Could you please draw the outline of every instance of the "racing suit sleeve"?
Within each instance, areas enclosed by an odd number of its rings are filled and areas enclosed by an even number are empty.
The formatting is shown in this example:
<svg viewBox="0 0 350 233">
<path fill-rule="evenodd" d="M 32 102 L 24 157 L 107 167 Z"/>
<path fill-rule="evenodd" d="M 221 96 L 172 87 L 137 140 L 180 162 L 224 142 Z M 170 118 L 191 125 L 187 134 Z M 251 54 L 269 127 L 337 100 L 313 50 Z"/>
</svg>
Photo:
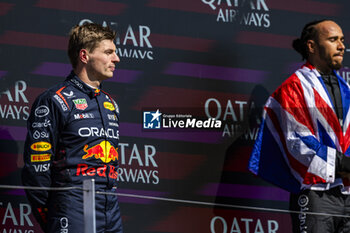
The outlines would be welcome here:
<svg viewBox="0 0 350 233">
<path fill-rule="evenodd" d="M 37 98 L 32 107 L 30 116 L 27 122 L 27 134 L 24 149 L 24 167 L 22 171 L 22 181 L 24 186 L 46 187 L 51 187 L 50 167 L 54 157 L 58 138 L 58 128 L 60 124 L 59 110 L 51 98 L 48 92 L 46 92 Z M 31 205 L 34 216 L 43 229 L 45 229 L 46 223 L 47 207 L 47 203 L 49 195 L 49 191 L 45 190 L 28 190 L 26 192 L 27 197 Z"/>
</svg>

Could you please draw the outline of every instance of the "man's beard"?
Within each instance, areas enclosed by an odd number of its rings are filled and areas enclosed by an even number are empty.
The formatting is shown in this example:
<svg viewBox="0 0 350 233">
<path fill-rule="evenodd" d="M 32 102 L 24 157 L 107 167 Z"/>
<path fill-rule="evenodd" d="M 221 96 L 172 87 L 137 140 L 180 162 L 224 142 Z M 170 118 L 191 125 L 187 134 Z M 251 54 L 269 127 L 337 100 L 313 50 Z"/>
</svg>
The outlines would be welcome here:
<svg viewBox="0 0 350 233">
<path fill-rule="evenodd" d="M 338 69 L 342 68 L 342 62 L 340 62 L 334 61 L 333 63 L 331 59 L 328 60 L 331 60 L 327 62 L 329 67 L 333 70 L 340 70 Z"/>
<path fill-rule="evenodd" d="M 320 55 L 325 58 L 325 61 L 329 69 L 330 68 L 332 70 L 340 70 L 338 69 L 342 68 L 342 61 L 339 62 L 338 60 L 332 58 L 335 58 L 332 56 L 326 56 L 326 54 L 323 50 L 322 53 Z"/>
<path fill-rule="evenodd" d="M 335 55 L 330 56 L 329 54 L 327 57 L 327 53 L 325 51 L 324 47 L 319 46 L 320 55 L 321 59 L 322 57 L 324 58 L 326 63 L 329 69 L 330 68 L 332 70 L 340 70 L 338 69 L 342 68 L 342 61 L 338 62 L 338 61 L 333 59 L 333 56 Z"/>
</svg>

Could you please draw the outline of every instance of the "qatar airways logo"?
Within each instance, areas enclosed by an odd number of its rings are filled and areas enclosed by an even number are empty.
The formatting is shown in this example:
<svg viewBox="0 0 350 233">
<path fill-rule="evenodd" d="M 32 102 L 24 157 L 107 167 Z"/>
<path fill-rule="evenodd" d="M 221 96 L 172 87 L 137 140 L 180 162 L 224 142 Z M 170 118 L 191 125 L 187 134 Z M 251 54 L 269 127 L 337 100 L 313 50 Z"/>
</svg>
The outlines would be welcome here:
<svg viewBox="0 0 350 233">
<path fill-rule="evenodd" d="M 117 171 L 118 175 L 117 181 L 125 183 L 131 183 L 145 185 L 158 185 L 160 182 L 159 172 L 158 170 L 159 168 L 157 160 L 158 156 L 156 146 L 147 144 L 144 145 L 119 142 L 119 164 L 120 166 Z"/>
<path fill-rule="evenodd" d="M 119 57 L 123 58 L 127 58 L 141 60 L 154 60 L 153 47 L 150 39 L 151 33 L 151 27 L 144 25 L 120 25 L 116 22 L 111 22 L 103 21 L 102 24 L 103 26 L 107 26 L 117 32 L 117 36 L 115 41 L 117 48 L 116 52 Z M 79 26 L 85 23 L 92 23 L 91 19 L 84 19 L 79 22 Z"/>
<path fill-rule="evenodd" d="M 248 104 L 248 101 L 244 100 L 235 99 L 221 100 L 214 98 L 208 98 L 205 102 L 204 106 L 204 110 L 207 117 L 223 121 L 223 126 L 222 137 L 227 137 L 234 138 L 241 137 L 246 140 L 256 140 L 259 130 L 258 126 L 250 126 L 248 120 L 248 114 L 255 108 L 255 104 L 253 103 Z"/>
<path fill-rule="evenodd" d="M 0 118 L 6 120 L 27 120 L 29 117 L 29 102 L 26 96 L 27 85 L 25 81 L 20 80 L 15 82 L 14 88 L 10 88 L 2 92 L 0 92 Z"/>
<path fill-rule="evenodd" d="M 1 233 L 5 232 L 12 233 L 17 232 L 17 233 L 21 232 L 32 233 L 36 232 L 35 229 L 34 224 L 31 219 L 32 214 L 32 210 L 30 205 L 26 203 L 12 202 L 8 202 L 0 201 L 0 225 Z"/>
<path fill-rule="evenodd" d="M 216 216 L 211 219 L 210 224 L 210 233 L 230 233 L 235 232 L 239 233 L 248 232 L 256 233 L 260 232 L 273 233 L 283 232 L 283 229 L 280 229 L 279 222 L 273 219 L 259 218 L 255 217 L 251 218 L 247 218 L 242 216 L 240 217 L 234 217 L 231 219 L 225 218 L 221 216 Z"/>
<path fill-rule="evenodd" d="M 269 28 L 271 24 L 270 21 L 270 17 L 268 5 L 266 4 L 265 0 L 248 0 L 250 1 L 242 0 L 200 0 L 218 14 L 216 16 L 216 21 L 219 23 L 235 23 L 246 26 L 259 27 Z"/>
</svg>

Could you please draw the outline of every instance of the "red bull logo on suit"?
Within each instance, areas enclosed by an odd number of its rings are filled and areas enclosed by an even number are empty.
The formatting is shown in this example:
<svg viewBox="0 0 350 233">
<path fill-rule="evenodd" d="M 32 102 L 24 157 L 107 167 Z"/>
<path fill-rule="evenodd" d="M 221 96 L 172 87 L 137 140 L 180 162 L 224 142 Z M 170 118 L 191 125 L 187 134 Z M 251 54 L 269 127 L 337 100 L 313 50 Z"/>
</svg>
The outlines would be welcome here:
<svg viewBox="0 0 350 233">
<path fill-rule="evenodd" d="M 82 175 L 83 176 L 94 176 L 107 177 L 106 170 L 107 172 L 108 171 L 108 177 L 112 178 L 113 179 L 117 179 L 118 175 L 118 173 L 115 167 L 116 166 L 108 165 L 108 170 L 107 170 L 107 165 L 103 165 L 98 167 L 90 167 L 86 164 L 78 164 L 77 167 L 76 175 L 78 176 Z"/>
<path fill-rule="evenodd" d="M 104 163 L 108 163 L 111 161 L 119 160 L 118 159 L 118 154 L 117 149 L 119 148 L 115 148 L 107 141 L 102 141 L 102 142 L 96 145 L 89 148 L 88 145 L 85 145 L 84 147 L 84 151 L 87 153 L 81 158 L 85 159 L 92 158 L 90 157 L 95 157 L 95 159 L 101 159 Z"/>
<path fill-rule="evenodd" d="M 82 159 L 86 159 L 93 158 L 102 160 L 104 163 L 108 163 L 118 160 L 119 156 L 117 152 L 118 148 L 113 147 L 111 143 L 107 141 L 102 141 L 100 143 L 90 147 L 86 144 L 83 149 L 85 153 L 82 157 Z M 82 175 L 83 176 L 96 176 L 107 177 L 107 176 L 113 179 L 117 179 L 118 173 L 114 165 L 104 165 L 96 167 L 92 167 L 85 164 L 78 164 L 76 174 L 78 176 Z"/>
</svg>

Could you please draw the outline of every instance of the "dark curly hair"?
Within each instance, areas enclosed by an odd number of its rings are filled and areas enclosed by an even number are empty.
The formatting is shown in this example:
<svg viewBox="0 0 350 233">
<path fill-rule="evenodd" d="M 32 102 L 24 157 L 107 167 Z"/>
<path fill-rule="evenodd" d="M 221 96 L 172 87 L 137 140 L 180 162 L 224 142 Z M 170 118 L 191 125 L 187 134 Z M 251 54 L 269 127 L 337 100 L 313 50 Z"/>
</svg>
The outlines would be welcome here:
<svg viewBox="0 0 350 233">
<path fill-rule="evenodd" d="M 318 31 L 316 30 L 315 26 L 320 23 L 326 21 L 328 21 L 328 19 L 321 19 L 323 20 L 319 20 L 313 21 L 305 25 L 302 31 L 300 38 L 293 40 L 292 46 L 296 51 L 302 55 L 302 60 L 304 60 L 308 58 L 308 53 L 307 44 L 306 46 L 307 41 L 311 39 L 313 40 L 317 40 Z"/>
</svg>

